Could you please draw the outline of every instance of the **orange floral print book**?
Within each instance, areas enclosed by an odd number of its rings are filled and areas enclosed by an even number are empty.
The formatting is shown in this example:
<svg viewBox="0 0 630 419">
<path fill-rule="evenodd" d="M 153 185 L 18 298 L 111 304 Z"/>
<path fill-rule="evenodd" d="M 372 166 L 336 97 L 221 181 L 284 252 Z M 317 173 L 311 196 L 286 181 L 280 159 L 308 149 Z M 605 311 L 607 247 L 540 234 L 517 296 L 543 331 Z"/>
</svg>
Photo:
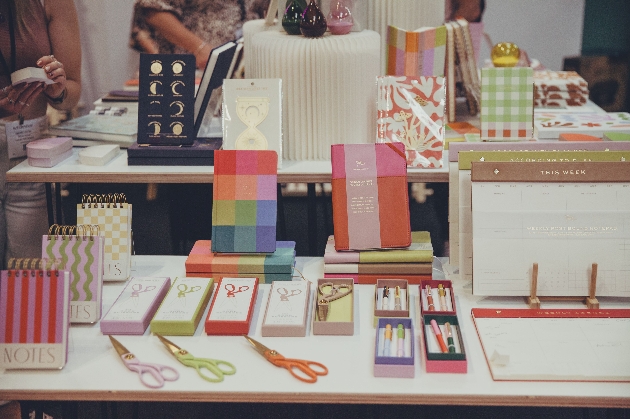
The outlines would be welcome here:
<svg viewBox="0 0 630 419">
<path fill-rule="evenodd" d="M 561 133 L 576 133 L 592 135 L 598 137 L 603 137 L 604 132 L 611 132 L 630 133 L 630 114 L 625 112 L 593 113 L 576 113 L 536 112 L 534 119 L 534 123 L 535 137 L 540 140 L 555 140 L 559 139 Z"/>
</svg>

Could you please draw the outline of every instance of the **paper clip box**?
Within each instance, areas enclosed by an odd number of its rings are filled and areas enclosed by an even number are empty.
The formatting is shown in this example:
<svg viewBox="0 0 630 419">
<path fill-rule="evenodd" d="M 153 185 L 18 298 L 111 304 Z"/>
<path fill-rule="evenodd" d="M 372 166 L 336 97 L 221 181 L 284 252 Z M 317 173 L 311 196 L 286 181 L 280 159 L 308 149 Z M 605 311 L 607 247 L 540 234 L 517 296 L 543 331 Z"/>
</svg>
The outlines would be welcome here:
<svg viewBox="0 0 630 419">
<path fill-rule="evenodd" d="M 378 279 L 375 287 L 374 310 L 374 326 L 376 326 L 379 318 L 383 317 L 387 318 L 392 317 L 409 317 L 409 298 L 408 281 L 403 279 Z M 397 285 L 400 289 L 400 308 L 396 308 L 395 293 Z M 385 301 L 383 291 L 386 285 L 389 289 L 389 295 Z"/>
<path fill-rule="evenodd" d="M 185 278 L 176 278 L 170 289 L 150 323 L 150 329 L 152 333 L 158 333 L 164 335 L 172 335 L 193 336 L 211 297 L 214 282 L 212 278 Z"/>
<path fill-rule="evenodd" d="M 443 315 L 448 315 L 455 316 L 457 313 L 454 292 L 452 286 L 452 282 L 449 280 L 426 280 L 421 282 L 419 289 L 420 296 L 419 300 L 421 316 L 428 314 Z M 434 310 L 430 310 L 427 295 L 427 285 L 430 286 L 432 301 L 433 299 Z M 442 307 L 442 303 L 439 294 L 439 285 L 442 285 L 445 291 L 444 302 L 446 303 L 446 307 Z"/>
<path fill-rule="evenodd" d="M 62 369 L 67 360 L 70 296 L 70 271 L 65 271 L 24 269 L 26 270 L 2 270 L 0 277 L 0 354 L 0 369 Z"/>
<path fill-rule="evenodd" d="M 115 334 L 142 335 L 146 330 L 150 322 L 169 289 L 171 284 L 170 278 L 166 277 L 132 277 L 124 289 L 100 323 L 101 332 L 104 334 Z"/>
<path fill-rule="evenodd" d="M 205 330 L 208 335 L 238 335 L 249 334 L 250 326 L 257 296 L 258 286 L 259 279 L 254 277 L 246 278 L 223 277 L 218 280 L 216 289 L 205 324 Z"/>
<path fill-rule="evenodd" d="M 318 307 L 318 299 L 322 297 L 319 291 L 321 284 L 331 283 L 338 285 L 345 284 L 354 287 L 352 278 L 338 278 L 334 279 L 318 279 L 317 288 L 313 305 L 313 312 L 312 331 L 313 335 L 354 335 L 354 289 L 346 296 L 329 303 L 328 316 L 327 320 L 319 320 L 317 311 Z"/>
<path fill-rule="evenodd" d="M 308 308 L 310 300 L 310 282 L 306 281 L 274 281 L 272 284 L 261 329 L 262 336 L 267 337 L 275 336 L 282 337 L 290 336 L 293 337 L 304 337 L 306 333 L 308 314 Z"/>
<path fill-rule="evenodd" d="M 415 378 L 415 359 L 413 321 L 409 318 L 379 318 L 377 325 L 375 347 L 374 376 L 378 377 Z M 390 344 L 390 355 L 386 354 L 385 335 L 385 331 L 388 324 L 392 326 L 392 338 Z M 404 337 L 401 352 L 402 356 L 398 356 L 398 324 L 402 324 L 404 328 Z"/>
<path fill-rule="evenodd" d="M 467 373 L 467 363 L 466 354 L 457 316 L 427 314 L 425 313 L 423 317 L 423 328 L 422 332 L 423 340 L 422 350 L 424 354 L 426 372 L 449 373 Z M 430 323 L 434 318 L 441 329 L 443 338 L 445 343 L 447 342 L 447 337 L 444 326 L 446 322 L 450 323 L 453 333 L 453 337 L 456 353 L 446 353 L 442 352 L 436 338 Z"/>
</svg>

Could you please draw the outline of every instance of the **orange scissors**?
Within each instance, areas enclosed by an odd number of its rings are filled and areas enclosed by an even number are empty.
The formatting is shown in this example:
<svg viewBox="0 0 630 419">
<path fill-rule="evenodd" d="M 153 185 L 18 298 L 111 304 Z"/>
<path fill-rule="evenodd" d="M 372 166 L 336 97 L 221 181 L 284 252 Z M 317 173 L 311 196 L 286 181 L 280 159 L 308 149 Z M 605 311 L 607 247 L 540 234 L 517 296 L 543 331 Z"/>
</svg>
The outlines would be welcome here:
<svg viewBox="0 0 630 419">
<path fill-rule="evenodd" d="M 244 336 L 255 349 L 266 359 L 275 366 L 285 368 L 296 378 L 307 383 L 315 383 L 317 380 L 317 376 L 324 376 L 328 374 L 328 370 L 326 366 L 317 362 L 307 360 L 286 358 L 280 354 L 276 350 L 272 350 L 246 335 Z M 318 368 L 314 370 L 313 365 Z M 297 374 L 298 370 L 302 374 Z"/>
</svg>

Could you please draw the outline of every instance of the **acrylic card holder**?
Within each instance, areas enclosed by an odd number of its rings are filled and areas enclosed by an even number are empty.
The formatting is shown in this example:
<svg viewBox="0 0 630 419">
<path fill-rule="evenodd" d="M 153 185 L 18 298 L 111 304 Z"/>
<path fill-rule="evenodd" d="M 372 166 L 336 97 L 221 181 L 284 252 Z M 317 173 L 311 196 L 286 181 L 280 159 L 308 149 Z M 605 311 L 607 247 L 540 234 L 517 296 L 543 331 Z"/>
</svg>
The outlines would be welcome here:
<svg viewBox="0 0 630 419">
<path fill-rule="evenodd" d="M 408 281 L 403 279 L 377 279 L 375 287 L 374 310 L 374 325 L 376 326 L 379 318 L 384 317 L 409 317 L 409 296 Z"/>
<path fill-rule="evenodd" d="M 375 344 L 374 375 L 376 377 L 414 378 L 415 374 L 415 354 L 414 345 L 415 341 L 413 323 L 410 318 L 379 318 L 377 326 Z"/>
<path fill-rule="evenodd" d="M 193 336 L 208 304 L 213 288 L 213 278 L 185 278 L 176 278 L 170 289 L 150 323 L 150 327 L 151 333 L 158 333 L 162 335 L 176 335 Z"/>
<path fill-rule="evenodd" d="M 426 372 L 451 373 L 467 373 L 467 365 L 466 354 L 457 316 L 447 315 L 437 315 L 425 313 L 422 319 L 423 330 L 422 328 L 423 344 L 422 349 L 424 353 L 425 363 Z"/>
<path fill-rule="evenodd" d="M 194 131 L 194 122 L 195 58 L 192 54 L 140 54 L 138 113 L 138 131 L 137 140 L 139 144 L 160 145 L 192 145 L 195 138 Z"/>
<path fill-rule="evenodd" d="M 310 300 L 310 282 L 306 281 L 274 281 L 271 286 L 261 330 L 262 336 L 291 336 L 302 337 L 306 335 L 307 322 L 308 316 L 308 308 Z"/>
<path fill-rule="evenodd" d="M 419 287 L 420 295 L 419 302 L 421 315 L 427 314 L 446 315 L 457 315 L 455 298 L 452 286 L 452 282 L 448 280 L 426 280 L 421 282 Z"/>
<path fill-rule="evenodd" d="M 242 278 L 224 277 L 218 281 L 216 289 L 205 324 L 205 330 L 208 335 L 238 335 L 249 334 L 250 326 L 256 301 L 258 288 L 258 278 Z"/>
<path fill-rule="evenodd" d="M 9 270 L 0 271 L 0 353 L 0 369 L 60 369 L 65 365 L 67 357 L 69 318 L 70 271 L 40 269 L 51 266 L 41 266 L 38 259 L 18 260 L 14 266 L 12 258 L 9 262 Z"/>
<path fill-rule="evenodd" d="M 354 335 L 354 286 L 352 278 L 342 278 L 340 279 L 318 279 L 313 308 L 312 331 L 313 335 Z"/>
<path fill-rule="evenodd" d="M 100 322 L 100 329 L 103 334 L 115 334 L 138 335 L 144 334 L 150 322 L 163 299 L 170 287 L 171 283 L 170 278 L 166 277 L 132 277 L 105 316 Z"/>
<path fill-rule="evenodd" d="M 42 258 L 59 261 L 59 266 L 71 271 L 70 297 L 70 323 L 93 323 L 101 319 L 102 303 L 102 290 L 104 259 L 104 246 L 105 238 L 97 225 L 61 225 L 53 224 L 46 235 L 42 236 Z"/>
</svg>

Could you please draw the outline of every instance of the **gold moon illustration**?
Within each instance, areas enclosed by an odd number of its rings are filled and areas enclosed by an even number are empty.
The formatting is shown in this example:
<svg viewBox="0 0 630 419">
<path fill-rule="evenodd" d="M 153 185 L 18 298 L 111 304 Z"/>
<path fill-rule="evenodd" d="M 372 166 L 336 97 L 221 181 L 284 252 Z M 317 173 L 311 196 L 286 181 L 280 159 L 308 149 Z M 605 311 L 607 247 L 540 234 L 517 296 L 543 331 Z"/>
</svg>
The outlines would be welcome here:
<svg viewBox="0 0 630 419">
<path fill-rule="evenodd" d="M 175 123 L 172 128 L 172 130 L 175 135 L 179 135 L 182 133 L 183 129 L 183 125 L 180 123 Z"/>
<path fill-rule="evenodd" d="M 153 120 L 150 124 L 149 122 L 149 126 L 153 125 L 154 131 L 153 135 L 158 135 L 160 132 L 160 125 L 158 122 L 154 121 Z"/>
<path fill-rule="evenodd" d="M 178 112 L 177 112 L 173 115 L 181 115 L 183 113 L 184 107 L 183 103 L 179 101 L 176 101 L 175 103 L 174 101 L 172 105 L 177 105 L 179 108 Z"/>
<path fill-rule="evenodd" d="M 157 82 L 152 82 L 150 85 L 150 92 L 153 94 L 157 94 Z"/>
<path fill-rule="evenodd" d="M 182 72 L 183 68 L 180 62 L 174 62 L 172 67 L 173 73 L 178 74 Z"/>
<path fill-rule="evenodd" d="M 183 84 L 184 83 L 177 81 L 179 82 L 175 82 L 172 86 L 172 91 L 173 95 L 180 95 L 180 93 L 176 91 L 176 87 L 181 84 Z"/>
<path fill-rule="evenodd" d="M 155 74 L 157 74 L 161 72 L 162 70 L 162 66 L 160 62 L 157 61 L 152 63 L 150 68 L 152 73 Z"/>
</svg>

